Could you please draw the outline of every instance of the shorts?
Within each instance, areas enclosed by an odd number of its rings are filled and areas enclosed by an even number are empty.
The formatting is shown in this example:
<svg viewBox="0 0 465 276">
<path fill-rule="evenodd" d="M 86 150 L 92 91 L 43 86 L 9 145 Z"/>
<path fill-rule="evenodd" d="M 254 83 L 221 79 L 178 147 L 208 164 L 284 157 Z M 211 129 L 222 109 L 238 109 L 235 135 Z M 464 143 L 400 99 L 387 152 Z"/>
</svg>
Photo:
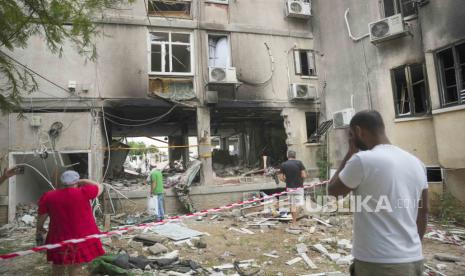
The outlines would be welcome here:
<svg viewBox="0 0 465 276">
<path fill-rule="evenodd" d="M 414 262 L 404 263 L 375 263 L 365 262 L 355 259 L 353 264 L 350 267 L 350 276 L 370 276 L 374 275 L 381 276 L 396 276 L 400 275 L 409 276 L 423 276 L 423 260 L 418 261 Z"/>
<path fill-rule="evenodd" d="M 295 191 L 293 191 L 288 193 L 289 199 L 289 203 L 291 208 L 299 207 L 303 207 L 305 205 L 304 198 L 304 190 L 303 188 Z"/>
</svg>

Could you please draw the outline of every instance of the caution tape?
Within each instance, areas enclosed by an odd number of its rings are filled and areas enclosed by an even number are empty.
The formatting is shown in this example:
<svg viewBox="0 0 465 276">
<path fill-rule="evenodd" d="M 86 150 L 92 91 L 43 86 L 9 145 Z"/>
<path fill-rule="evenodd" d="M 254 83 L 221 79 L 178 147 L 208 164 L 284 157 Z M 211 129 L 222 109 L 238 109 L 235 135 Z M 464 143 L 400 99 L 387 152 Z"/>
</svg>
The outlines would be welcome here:
<svg viewBox="0 0 465 276">
<path fill-rule="evenodd" d="M 25 256 L 31 254 L 49 250 L 59 248 L 68 245 L 82 243 L 92 239 L 109 237 L 115 235 L 122 235 L 131 231 L 143 229 L 165 224 L 171 222 L 190 218 L 218 212 L 238 207 L 283 195 L 299 190 L 312 188 L 326 184 L 327 181 L 324 182 L 316 183 L 312 185 L 307 185 L 303 187 L 299 188 L 288 189 L 284 191 L 261 197 L 229 204 L 219 207 L 204 210 L 193 213 L 177 216 L 173 216 L 169 217 L 165 220 L 159 222 L 143 223 L 135 226 L 123 227 L 103 233 L 90 235 L 82 238 L 66 240 L 59 243 L 52 244 L 48 244 L 31 248 L 31 249 L 0 255 L 0 261 Z"/>
</svg>

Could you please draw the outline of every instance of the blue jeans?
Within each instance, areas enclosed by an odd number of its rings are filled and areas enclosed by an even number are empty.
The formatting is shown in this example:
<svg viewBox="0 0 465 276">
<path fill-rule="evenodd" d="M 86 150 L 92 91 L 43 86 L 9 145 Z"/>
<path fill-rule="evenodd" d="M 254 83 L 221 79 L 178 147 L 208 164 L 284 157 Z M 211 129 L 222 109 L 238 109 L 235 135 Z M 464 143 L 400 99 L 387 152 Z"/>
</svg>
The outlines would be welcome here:
<svg viewBox="0 0 465 276">
<path fill-rule="evenodd" d="M 156 216 L 158 221 L 164 220 L 164 194 L 157 194 L 158 208 L 158 212 Z"/>
</svg>

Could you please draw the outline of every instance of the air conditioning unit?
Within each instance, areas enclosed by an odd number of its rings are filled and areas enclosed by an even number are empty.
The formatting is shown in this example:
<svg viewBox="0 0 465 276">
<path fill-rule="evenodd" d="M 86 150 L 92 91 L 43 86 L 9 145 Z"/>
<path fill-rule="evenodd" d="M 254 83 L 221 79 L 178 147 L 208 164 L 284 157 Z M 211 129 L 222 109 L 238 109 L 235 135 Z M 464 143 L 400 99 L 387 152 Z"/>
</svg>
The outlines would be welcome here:
<svg viewBox="0 0 465 276">
<path fill-rule="evenodd" d="M 304 84 L 292 83 L 290 89 L 290 94 L 289 96 L 290 100 L 303 100 L 316 99 L 317 97 L 317 93 L 316 88 L 312 85 L 308 84 Z"/>
<path fill-rule="evenodd" d="M 227 68 L 221 67 L 209 67 L 209 83 L 238 83 L 236 72 L 236 68 L 232 67 Z"/>
<path fill-rule="evenodd" d="M 349 109 L 344 109 L 333 113 L 333 122 L 334 128 L 345 128 L 349 126 L 352 118 L 355 114 L 355 110 L 352 108 L 347 108 Z"/>
<path fill-rule="evenodd" d="M 286 15 L 287 17 L 308 18 L 312 15 L 311 12 L 311 1 L 309 0 L 287 0 L 286 7 Z"/>
<path fill-rule="evenodd" d="M 401 14 L 397 14 L 392 16 L 391 16 L 375 22 L 369 24 L 369 28 L 370 38 L 371 42 L 375 44 L 378 43 L 396 38 L 407 34 L 407 31 L 405 27 L 403 19 Z"/>
</svg>

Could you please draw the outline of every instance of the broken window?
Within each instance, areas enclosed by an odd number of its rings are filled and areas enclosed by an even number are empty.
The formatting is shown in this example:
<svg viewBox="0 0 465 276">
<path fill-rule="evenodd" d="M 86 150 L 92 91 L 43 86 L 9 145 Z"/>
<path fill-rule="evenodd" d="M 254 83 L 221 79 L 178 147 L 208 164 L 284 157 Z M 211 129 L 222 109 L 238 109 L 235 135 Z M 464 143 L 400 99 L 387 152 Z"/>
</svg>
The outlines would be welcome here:
<svg viewBox="0 0 465 276">
<path fill-rule="evenodd" d="M 326 134 L 326 133 L 333 124 L 333 120 L 328 120 L 320 123 L 317 130 L 312 133 L 308 139 L 307 143 L 316 143 L 320 142 L 320 138 L 324 135 Z M 309 134 L 307 131 L 307 135 Z"/>
<path fill-rule="evenodd" d="M 191 1 L 175 1 L 153 0 L 148 0 L 148 14 L 151 16 L 174 17 L 181 18 L 191 18 Z"/>
<path fill-rule="evenodd" d="M 226 68 L 231 66 L 230 49 L 229 39 L 227 35 L 223 35 L 209 34 L 208 37 L 208 67 L 222 67 Z"/>
<path fill-rule="evenodd" d="M 295 50 L 294 53 L 295 65 L 295 69 L 296 75 L 307 76 L 316 76 L 315 56 L 313 51 L 309 50 Z"/>
<path fill-rule="evenodd" d="M 405 65 L 392 70 L 392 77 L 394 93 L 396 114 L 398 116 L 417 116 L 426 114 L 428 111 L 429 102 L 428 95 L 424 64 L 413 64 L 411 65 Z"/>
<path fill-rule="evenodd" d="M 318 112 L 305 112 L 306 122 L 307 136 L 308 138 L 311 134 L 315 133 L 318 128 L 319 114 Z"/>
<path fill-rule="evenodd" d="M 415 15 L 417 14 L 416 0 L 383 0 L 384 16 L 387 17 L 392 16 L 396 14 L 401 13 L 404 18 Z"/>
<path fill-rule="evenodd" d="M 441 98 L 443 106 L 462 104 L 465 104 L 465 42 L 443 50 L 437 53 L 438 64 L 439 66 L 438 74 L 440 74 L 439 78 L 441 81 Z"/>
<path fill-rule="evenodd" d="M 192 51 L 191 33 L 159 32 L 152 32 L 150 35 L 150 72 L 156 74 L 166 74 L 179 75 L 192 74 L 192 62 L 193 60 Z"/>
</svg>

